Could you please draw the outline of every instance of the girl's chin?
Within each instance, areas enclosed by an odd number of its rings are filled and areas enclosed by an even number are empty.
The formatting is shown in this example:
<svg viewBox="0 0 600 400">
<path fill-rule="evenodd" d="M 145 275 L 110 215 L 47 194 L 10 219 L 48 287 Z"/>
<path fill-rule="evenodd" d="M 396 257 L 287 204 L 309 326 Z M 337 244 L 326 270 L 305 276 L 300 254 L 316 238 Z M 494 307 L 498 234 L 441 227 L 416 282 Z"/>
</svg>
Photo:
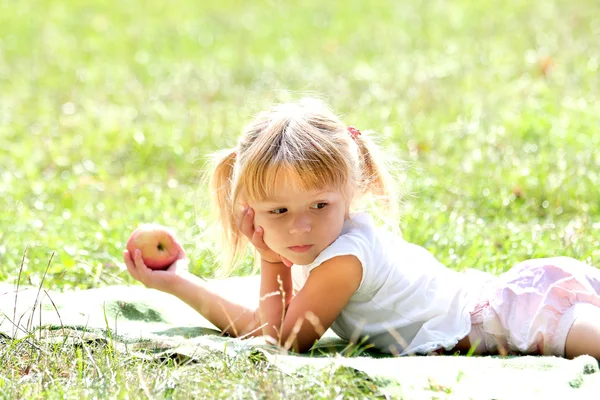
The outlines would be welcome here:
<svg viewBox="0 0 600 400">
<path fill-rule="evenodd" d="M 286 258 L 294 264 L 301 265 L 307 265 L 312 263 L 315 259 L 315 257 L 307 254 L 307 255 L 302 256 L 297 254 L 293 254 L 288 257 L 284 256 Z"/>
</svg>

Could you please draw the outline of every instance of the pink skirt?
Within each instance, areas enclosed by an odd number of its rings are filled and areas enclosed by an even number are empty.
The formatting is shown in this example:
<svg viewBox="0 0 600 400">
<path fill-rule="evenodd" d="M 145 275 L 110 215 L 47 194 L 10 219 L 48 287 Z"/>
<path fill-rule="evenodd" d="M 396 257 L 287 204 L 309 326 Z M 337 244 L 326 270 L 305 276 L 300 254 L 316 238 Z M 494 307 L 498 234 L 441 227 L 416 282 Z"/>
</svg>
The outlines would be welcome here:
<svg viewBox="0 0 600 400">
<path fill-rule="evenodd" d="M 484 289 L 480 300 L 471 314 L 472 328 L 469 338 L 472 346 L 476 346 L 475 354 L 530 354 L 564 356 L 566 337 L 575 319 L 591 307 L 600 307 L 600 270 L 571 258 L 565 257 L 530 260 L 520 263 L 494 280 Z"/>
</svg>

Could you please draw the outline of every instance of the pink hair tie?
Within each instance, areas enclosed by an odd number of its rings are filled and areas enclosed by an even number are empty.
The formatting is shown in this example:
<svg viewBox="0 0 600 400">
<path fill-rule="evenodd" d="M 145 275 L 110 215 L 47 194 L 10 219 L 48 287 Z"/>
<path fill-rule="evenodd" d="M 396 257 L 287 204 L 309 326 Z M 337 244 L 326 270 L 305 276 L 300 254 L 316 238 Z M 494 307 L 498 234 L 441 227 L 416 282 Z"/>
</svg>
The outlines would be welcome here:
<svg viewBox="0 0 600 400">
<path fill-rule="evenodd" d="M 355 141 L 360 134 L 361 136 L 361 131 L 356 128 L 352 126 L 349 126 L 347 129 L 349 133 L 352 137 Z"/>
</svg>

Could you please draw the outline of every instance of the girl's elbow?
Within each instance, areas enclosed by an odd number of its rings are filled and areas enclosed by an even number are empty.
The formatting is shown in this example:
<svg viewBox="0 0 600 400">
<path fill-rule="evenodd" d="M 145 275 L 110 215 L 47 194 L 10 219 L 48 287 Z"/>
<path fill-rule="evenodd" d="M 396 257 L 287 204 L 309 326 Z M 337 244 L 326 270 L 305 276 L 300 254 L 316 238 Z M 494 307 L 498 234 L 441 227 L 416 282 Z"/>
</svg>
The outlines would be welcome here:
<svg viewBox="0 0 600 400">
<path fill-rule="evenodd" d="M 292 340 L 288 337 L 283 337 L 280 342 L 282 347 L 286 350 L 291 351 L 298 353 L 304 353 L 309 351 L 318 340 L 318 338 L 307 338 L 297 337 Z"/>
</svg>

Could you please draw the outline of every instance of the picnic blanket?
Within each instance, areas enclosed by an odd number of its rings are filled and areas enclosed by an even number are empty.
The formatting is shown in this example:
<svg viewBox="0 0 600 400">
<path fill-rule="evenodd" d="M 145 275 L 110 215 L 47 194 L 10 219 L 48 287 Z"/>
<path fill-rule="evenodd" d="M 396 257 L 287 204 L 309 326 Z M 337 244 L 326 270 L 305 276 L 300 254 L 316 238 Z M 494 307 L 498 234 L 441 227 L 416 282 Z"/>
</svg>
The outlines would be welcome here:
<svg viewBox="0 0 600 400">
<path fill-rule="evenodd" d="M 243 340 L 225 337 L 212 325 L 190 307 L 173 296 L 139 286 L 116 286 L 85 290 L 59 292 L 21 286 L 17 292 L 12 285 L 0 283 L 0 334 L 5 340 L 34 334 L 42 340 L 64 340 L 68 336 L 70 340 L 89 343 L 110 340 L 145 358 L 161 360 L 167 357 L 180 362 L 197 362 L 200 369 L 204 356 L 220 352 L 231 356 L 260 355 L 263 359 L 284 371 L 291 373 L 301 368 L 348 368 L 384 383 L 381 391 L 393 397 L 428 398 L 516 399 L 521 398 L 596 398 L 600 392 L 600 374 L 596 360 L 586 355 L 570 360 L 554 357 L 495 357 L 427 356 L 395 357 L 384 355 L 372 350 L 349 345 L 329 330 L 308 354 L 299 355 L 286 352 L 267 344 L 261 337 Z M 224 280 L 222 288 L 238 301 L 256 305 L 258 289 L 258 277 L 240 277 Z"/>
</svg>

